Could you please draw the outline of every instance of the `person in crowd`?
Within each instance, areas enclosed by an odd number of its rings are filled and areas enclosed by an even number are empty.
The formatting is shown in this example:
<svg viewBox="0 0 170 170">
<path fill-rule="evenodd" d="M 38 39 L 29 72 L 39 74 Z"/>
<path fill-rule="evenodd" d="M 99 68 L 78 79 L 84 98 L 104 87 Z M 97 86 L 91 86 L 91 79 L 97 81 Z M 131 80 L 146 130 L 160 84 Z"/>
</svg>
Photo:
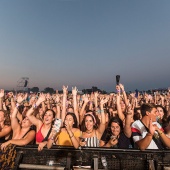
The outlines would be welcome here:
<svg viewBox="0 0 170 170">
<path fill-rule="evenodd" d="M 131 133 L 129 136 L 128 132 L 129 133 L 126 128 L 126 125 L 124 129 L 123 126 L 123 122 L 119 119 L 121 118 L 116 117 L 112 117 L 109 122 L 108 127 L 103 134 L 100 142 L 100 146 L 103 147 L 107 147 L 123 149 L 132 148 L 133 146 L 133 142 L 131 138 Z M 126 114 L 126 119 L 132 119 L 129 113 L 127 116 Z M 131 124 L 129 122 L 129 129 Z M 126 120 L 128 121 L 130 120 Z"/>
<path fill-rule="evenodd" d="M 159 123 L 156 122 L 157 112 L 156 106 L 154 104 L 150 104 L 149 103 L 145 104 L 142 104 L 141 109 L 142 119 L 140 120 L 136 120 L 132 125 L 132 135 L 134 143 L 135 143 L 140 150 L 151 149 L 162 149 L 170 146 L 170 140 L 165 134 Z"/>
<path fill-rule="evenodd" d="M 99 147 L 99 142 L 104 131 L 106 126 L 106 117 L 104 111 L 103 105 L 108 102 L 108 99 L 106 97 L 104 100 L 104 98 L 100 100 L 100 115 L 99 117 L 100 121 L 98 126 L 94 112 L 90 111 L 85 114 L 84 113 L 84 117 L 81 126 L 82 133 L 80 142 L 80 146 L 93 147 Z"/>
<path fill-rule="evenodd" d="M 23 122 L 19 122 L 17 116 L 18 112 L 18 108 L 19 108 L 23 100 L 23 98 L 22 96 L 18 96 L 17 98 L 17 102 L 16 106 L 13 111 L 11 117 L 11 122 L 12 134 L 12 138 L 13 139 L 9 140 L 1 145 L 1 149 L 4 150 L 9 144 L 13 144 L 21 146 L 31 143 L 34 139 L 35 135 L 35 130 L 33 126 L 33 125 L 28 118 L 29 117 L 24 117 L 22 121 Z"/>
<path fill-rule="evenodd" d="M 19 105 L 21 105 L 23 98 L 20 94 L 17 98 L 17 103 L 13 110 L 12 114 L 11 115 L 11 123 L 12 133 L 12 139 L 9 140 L 1 144 L 0 149 L 1 147 L 0 158 L 0 166 L 3 170 L 3 168 L 12 169 L 14 166 L 14 161 L 16 156 L 16 152 L 15 147 L 16 145 L 21 146 L 22 146 L 33 143 L 34 142 L 35 136 L 35 129 L 34 129 L 32 124 L 27 117 L 23 118 L 24 119 L 20 122 L 17 120 L 19 120 L 17 117 Z"/>
<path fill-rule="evenodd" d="M 125 119 L 123 124 L 123 122 L 120 118 L 116 116 L 117 117 L 112 117 L 109 121 L 109 122 L 108 126 L 103 135 L 100 142 L 100 146 L 105 147 L 122 148 L 132 148 L 133 146 L 133 142 L 131 137 L 132 133 L 131 129 L 132 119 L 134 113 L 133 108 L 132 109 L 130 105 L 127 108 L 126 106 L 126 110 L 124 113 Z M 118 102 L 120 102 L 120 93 L 118 90 L 117 95 Z"/>
<path fill-rule="evenodd" d="M 51 148 L 53 144 L 53 143 L 57 145 L 68 146 L 74 146 L 74 148 L 78 148 L 79 146 L 80 129 L 78 127 L 78 122 L 75 113 L 72 113 L 68 112 L 65 117 L 64 124 L 63 124 L 64 126 L 60 129 L 59 133 L 58 130 L 57 132 L 55 127 L 53 128 L 52 133 L 47 143 L 47 148 Z"/>
<path fill-rule="evenodd" d="M 77 88 L 75 87 L 72 88 L 72 90 L 73 102 L 72 99 L 70 103 L 67 99 L 69 97 L 67 96 L 68 92 L 68 86 L 63 86 L 63 94 L 62 109 L 61 113 L 62 125 L 64 126 L 65 119 L 66 115 L 68 112 L 73 113 L 76 115 L 76 118 L 79 126 L 79 115 L 77 105 L 77 98 L 76 100 L 77 94 Z"/>
<path fill-rule="evenodd" d="M 167 116 L 167 112 L 165 108 L 161 105 L 156 105 L 157 111 L 157 121 L 161 126 L 165 120 L 166 122 Z"/>
<path fill-rule="evenodd" d="M 8 112 L 3 110 L 0 110 L 0 143 L 2 143 L 9 139 L 12 128 L 11 129 L 11 124 L 10 117 Z"/>
<path fill-rule="evenodd" d="M 34 105 L 30 108 L 26 114 L 26 115 L 31 122 L 36 126 L 36 144 L 38 144 L 38 151 L 41 151 L 46 145 L 52 130 L 52 126 L 54 122 L 55 116 L 55 112 L 51 109 L 47 109 L 42 117 L 42 120 L 38 118 L 33 114 L 35 110 L 40 104 L 46 100 L 46 98 L 44 94 L 40 94 L 38 99 Z"/>
<path fill-rule="evenodd" d="M 123 122 L 124 124 L 125 120 L 125 116 L 126 110 L 129 105 L 129 101 L 127 99 L 126 93 L 123 85 L 121 84 L 120 84 L 116 86 L 117 93 L 116 97 L 116 101 L 117 109 L 118 116 Z M 121 95 L 122 94 L 124 95 Z"/>
<path fill-rule="evenodd" d="M 4 89 L 1 89 L 0 92 L 0 110 L 1 108 L 0 113 L 0 143 L 2 143 L 9 139 L 12 128 L 11 130 L 11 123 L 9 113 L 9 111 L 5 110 L 3 110 L 3 105 L 4 93 Z"/>
<path fill-rule="evenodd" d="M 167 120 L 163 122 L 162 126 L 167 137 L 170 138 L 170 116 L 167 117 L 169 118 L 165 119 Z"/>
<path fill-rule="evenodd" d="M 76 99 L 77 93 L 77 89 L 76 87 L 72 88 L 73 103 L 73 107 L 71 107 L 72 100 L 70 100 L 70 106 L 68 106 L 67 95 L 68 93 L 67 88 L 68 90 L 68 86 L 63 86 L 63 97 L 61 117 L 58 118 L 62 120 L 62 127 L 59 131 L 59 132 L 55 130 L 55 125 L 52 131 L 52 133 L 47 144 L 47 147 L 50 148 L 52 147 L 52 144 L 60 145 L 65 146 L 73 146 L 76 148 L 80 147 L 79 146 L 80 129 L 78 127 L 79 123 L 78 122 L 77 116 L 78 117 L 77 103 Z M 75 111 L 76 113 L 72 112 Z M 58 101 L 59 103 L 59 98 Z"/>
</svg>

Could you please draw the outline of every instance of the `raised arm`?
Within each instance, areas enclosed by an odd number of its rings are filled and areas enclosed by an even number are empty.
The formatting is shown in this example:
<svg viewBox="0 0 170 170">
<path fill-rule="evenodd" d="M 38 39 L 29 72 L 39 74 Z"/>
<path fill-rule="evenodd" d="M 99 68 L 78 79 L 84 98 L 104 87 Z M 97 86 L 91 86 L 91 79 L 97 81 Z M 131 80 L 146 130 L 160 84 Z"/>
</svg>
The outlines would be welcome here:
<svg viewBox="0 0 170 170">
<path fill-rule="evenodd" d="M 117 92 L 116 98 L 117 112 L 120 119 L 124 122 L 125 118 L 125 116 L 122 111 L 120 103 L 121 99 L 120 98 L 120 88 L 117 84 L 116 88 Z"/>
<path fill-rule="evenodd" d="M 60 97 L 58 93 L 56 96 L 55 103 L 56 101 L 56 118 L 60 119 L 61 117 L 61 109 L 60 111 L 61 107 L 60 109 L 61 104 L 60 101 Z"/>
<path fill-rule="evenodd" d="M 17 97 L 17 102 L 15 106 L 11 115 L 11 125 L 13 132 L 13 137 L 16 136 L 21 129 L 21 128 L 18 117 L 17 118 L 18 114 L 18 108 L 24 100 L 25 98 L 26 97 L 20 94 L 18 94 Z"/>
<path fill-rule="evenodd" d="M 51 104 L 50 103 L 51 97 L 50 93 L 47 93 L 46 97 L 47 103 L 47 109 L 51 109 Z"/>
<path fill-rule="evenodd" d="M 62 121 L 62 126 L 65 118 L 66 112 L 66 104 L 67 96 L 67 92 L 68 86 L 66 87 L 67 86 L 63 86 L 63 103 L 61 104 L 63 104 L 61 117 Z"/>
<path fill-rule="evenodd" d="M 124 85 L 123 84 L 119 84 L 120 87 L 122 92 L 125 103 L 126 106 L 130 105 L 129 104 L 125 90 Z"/>
<path fill-rule="evenodd" d="M 85 111 L 85 107 L 86 107 L 89 101 L 87 93 L 85 96 L 84 94 L 82 98 L 83 102 L 83 105 L 80 111 L 80 123 L 79 124 L 81 125 L 84 115 Z"/>
<path fill-rule="evenodd" d="M 160 95 L 161 100 L 161 104 L 164 108 L 165 105 L 165 101 L 164 103 L 165 99 L 164 95 Z"/>
<path fill-rule="evenodd" d="M 21 105 L 24 105 L 23 102 L 27 97 L 27 94 L 19 93 L 17 96 L 17 104 L 16 102 L 17 107 Z M 17 113 L 17 117 L 20 123 L 21 121 L 22 123 L 23 117 L 23 116 L 21 112 L 23 110 L 20 111 L 19 109 Z"/>
<path fill-rule="evenodd" d="M 130 106 L 128 107 L 126 113 L 127 111 L 126 115 L 124 128 L 123 131 L 124 129 L 124 133 L 129 139 L 131 137 L 132 133 L 131 126 L 133 118 L 133 110 Z"/>
<path fill-rule="evenodd" d="M 11 102 L 10 105 L 11 103 L 11 111 L 13 111 L 15 107 L 15 103 L 14 96 L 13 92 L 9 92 L 8 94 Z"/>
<path fill-rule="evenodd" d="M 38 99 L 36 103 L 34 104 L 33 105 L 27 112 L 26 115 L 31 122 L 36 126 L 39 126 L 42 122 L 42 121 L 34 116 L 33 113 L 35 109 L 36 108 L 43 102 L 47 99 L 46 98 L 44 94 L 42 94 L 44 93 L 40 94 Z"/>
<path fill-rule="evenodd" d="M 103 99 L 103 97 L 100 101 L 100 110 L 101 116 L 99 128 L 97 129 L 99 133 L 101 136 L 99 137 L 101 137 L 105 129 L 106 121 L 106 117 L 104 111 L 104 107 L 103 107 L 106 102 L 107 104 L 108 100 L 107 98 Z"/>
<path fill-rule="evenodd" d="M 3 110 L 3 103 L 4 93 L 4 89 L 1 89 L 0 92 L 0 110 Z"/>
<path fill-rule="evenodd" d="M 78 91 L 77 87 L 72 87 L 73 103 L 74 112 L 77 118 L 78 123 L 79 125 L 79 116 L 77 104 L 77 91 Z"/>
<path fill-rule="evenodd" d="M 94 92 L 94 101 L 95 107 L 95 111 L 97 111 L 98 105 L 98 94 L 99 96 L 98 92 Z"/>
</svg>

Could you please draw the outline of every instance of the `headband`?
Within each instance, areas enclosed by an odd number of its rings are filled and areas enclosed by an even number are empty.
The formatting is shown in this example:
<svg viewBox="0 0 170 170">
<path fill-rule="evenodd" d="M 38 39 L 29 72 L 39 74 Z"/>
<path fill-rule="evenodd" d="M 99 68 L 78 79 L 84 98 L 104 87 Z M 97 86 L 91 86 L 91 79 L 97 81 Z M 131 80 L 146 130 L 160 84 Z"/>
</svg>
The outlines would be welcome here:
<svg viewBox="0 0 170 170">
<path fill-rule="evenodd" d="M 95 125 L 96 123 L 96 119 L 92 113 L 87 113 L 83 116 L 91 115 L 93 117 Z"/>
</svg>

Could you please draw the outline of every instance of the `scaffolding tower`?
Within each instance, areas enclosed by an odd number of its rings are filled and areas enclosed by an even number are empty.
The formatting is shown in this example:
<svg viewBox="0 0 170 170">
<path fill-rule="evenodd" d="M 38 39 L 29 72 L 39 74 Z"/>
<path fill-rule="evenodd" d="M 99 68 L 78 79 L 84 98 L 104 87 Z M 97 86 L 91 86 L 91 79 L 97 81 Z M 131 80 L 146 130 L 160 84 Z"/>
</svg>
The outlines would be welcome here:
<svg viewBox="0 0 170 170">
<path fill-rule="evenodd" d="M 21 91 L 25 92 L 28 91 L 29 85 L 29 78 L 27 77 L 21 77 L 17 82 L 17 91 Z"/>
</svg>

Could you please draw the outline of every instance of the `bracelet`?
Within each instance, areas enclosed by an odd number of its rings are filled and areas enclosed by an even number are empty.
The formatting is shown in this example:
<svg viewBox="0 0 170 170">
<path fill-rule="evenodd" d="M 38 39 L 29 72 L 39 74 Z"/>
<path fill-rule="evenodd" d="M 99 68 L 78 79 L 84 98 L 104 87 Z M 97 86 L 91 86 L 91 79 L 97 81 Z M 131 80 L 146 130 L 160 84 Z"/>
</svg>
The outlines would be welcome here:
<svg viewBox="0 0 170 170">
<path fill-rule="evenodd" d="M 94 111 L 98 114 L 102 113 L 99 111 L 101 110 L 99 110 Z"/>
<path fill-rule="evenodd" d="M 163 133 L 162 131 L 158 131 L 158 132 L 161 136 Z"/>
<path fill-rule="evenodd" d="M 100 113 L 104 112 L 104 110 L 100 110 Z"/>
<path fill-rule="evenodd" d="M 19 106 L 19 103 L 16 103 L 16 108 L 20 107 Z"/>
<path fill-rule="evenodd" d="M 35 103 L 33 106 L 33 109 L 36 109 L 37 107 L 37 105 Z"/>
<path fill-rule="evenodd" d="M 117 90 L 117 93 L 120 93 L 120 90 Z"/>
<path fill-rule="evenodd" d="M 49 137 L 49 140 L 54 140 L 54 136 L 53 135 L 50 139 Z"/>
<path fill-rule="evenodd" d="M 74 135 L 73 133 L 71 137 L 70 135 L 70 138 L 74 137 Z"/>
</svg>

